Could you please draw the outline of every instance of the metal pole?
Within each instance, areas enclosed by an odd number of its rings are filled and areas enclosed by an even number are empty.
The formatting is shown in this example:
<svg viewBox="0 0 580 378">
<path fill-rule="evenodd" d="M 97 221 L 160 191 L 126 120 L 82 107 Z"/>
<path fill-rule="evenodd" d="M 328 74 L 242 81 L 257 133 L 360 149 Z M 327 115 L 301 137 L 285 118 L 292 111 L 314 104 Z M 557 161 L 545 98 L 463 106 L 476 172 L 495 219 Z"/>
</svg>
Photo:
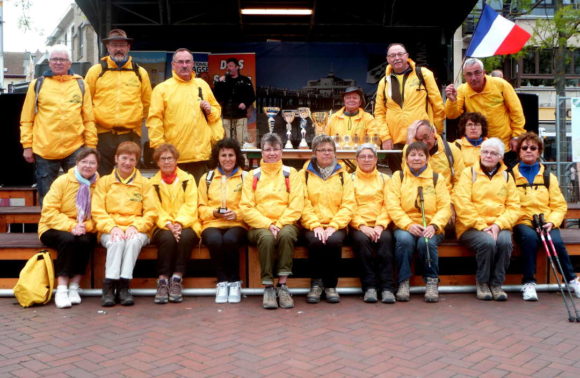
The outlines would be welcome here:
<svg viewBox="0 0 580 378">
<path fill-rule="evenodd" d="M 3 0 L 0 0 L 0 94 L 4 92 L 4 57 L 3 52 L 4 54 L 3 45 L 3 26 L 4 22 L 3 19 Z"/>
<path fill-rule="evenodd" d="M 561 149 L 560 142 L 561 144 L 560 135 L 560 105 L 561 97 L 556 94 L 556 117 L 555 121 L 556 141 L 556 153 L 557 157 L 556 164 L 556 170 L 559 183 L 561 183 L 561 164 L 560 166 L 561 158 Z"/>
</svg>

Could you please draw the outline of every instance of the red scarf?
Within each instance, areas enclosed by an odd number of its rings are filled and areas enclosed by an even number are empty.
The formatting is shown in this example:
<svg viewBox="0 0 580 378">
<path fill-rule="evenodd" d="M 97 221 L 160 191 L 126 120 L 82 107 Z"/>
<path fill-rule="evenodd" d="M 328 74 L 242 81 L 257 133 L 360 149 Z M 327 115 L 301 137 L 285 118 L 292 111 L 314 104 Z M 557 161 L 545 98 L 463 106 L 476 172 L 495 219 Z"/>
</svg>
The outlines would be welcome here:
<svg viewBox="0 0 580 378">
<path fill-rule="evenodd" d="M 175 168 L 174 172 L 168 175 L 165 175 L 165 174 L 161 172 L 161 177 L 163 181 L 167 184 L 172 184 L 175 180 L 177 177 L 177 171 Z"/>
</svg>

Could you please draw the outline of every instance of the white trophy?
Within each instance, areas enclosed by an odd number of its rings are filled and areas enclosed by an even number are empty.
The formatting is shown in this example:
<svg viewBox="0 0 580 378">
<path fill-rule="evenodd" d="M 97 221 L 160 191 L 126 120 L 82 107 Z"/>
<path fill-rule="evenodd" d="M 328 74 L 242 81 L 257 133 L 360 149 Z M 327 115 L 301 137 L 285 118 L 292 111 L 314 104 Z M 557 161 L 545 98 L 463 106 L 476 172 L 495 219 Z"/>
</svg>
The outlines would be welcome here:
<svg viewBox="0 0 580 378">
<path fill-rule="evenodd" d="M 301 119 L 300 123 L 301 133 L 301 138 L 302 136 L 300 143 L 298 147 L 300 149 L 308 149 L 309 147 L 306 141 L 306 136 L 307 118 L 309 118 L 311 114 L 310 109 L 307 107 L 302 107 L 298 108 L 298 114 Z"/>
<path fill-rule="evenodd" d="M 269 133 L 273 133 L 273 131 L 275 123 L 275 116 L 280 112 L 280 108 L 278 107 L 263 107 L 264 114 L 265 113 L 268 117 L 268 121 Z"/>
<path fill-rule="evenodd" d="M 296 116 L 296 110 L 282 110 L 282 115 L 285 121 L 286 121 L 287 137 L 287 141 L 284 147 L 284 149 L 292 149 L 294 148 L 291 141 L 292 127 L 292 123 L 294 120 Z"/>
</svg>

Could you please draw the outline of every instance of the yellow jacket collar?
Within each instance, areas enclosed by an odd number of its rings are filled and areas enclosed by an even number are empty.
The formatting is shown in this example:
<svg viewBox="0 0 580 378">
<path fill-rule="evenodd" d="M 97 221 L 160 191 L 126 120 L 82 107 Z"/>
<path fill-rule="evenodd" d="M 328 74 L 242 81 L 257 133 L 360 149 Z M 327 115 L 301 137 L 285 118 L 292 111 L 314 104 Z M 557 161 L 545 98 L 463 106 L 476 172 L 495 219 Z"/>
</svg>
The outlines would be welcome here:
<svg viewBox="0 0 580 378">
<path fill-rule="evenodd" d="M 100 59 L 103 61 L 106 61 L 109 68 L 119 68 L 116 62 L 108 55 Z M 128 59 L 121 68 L 130 69 L 132 69 L 132 58 L 133 57 L 129 56 Z"/>
<path fill-rule="evenodd" d="M 358 109 L 358 113 L 354 116 L 350 117 L 351 118 L 357 120 L 361 119 L 364 113 L 364 109 L 363 109 L 359 107 Z M 336 114 L 336 117 L 342 119 L 344 119 L 348 117 L 344 114 L 345 108 L 346 107 L 342 107 Z"/>
<path fill-rule="evenodd" d="M 387 77 L 393 73 L 393 70 L 391 64 L 387 65 L 385 72 L 385 74 Z M 408 58 L 407 60 L 410 67 L 412 71 L 414 71 L 416 66 L 416 64 L 412 59 Z"/>
<path fill-rule="evenodd" d="M 260 166 L 261 170 L 267 173 L 274 173 L 278 171 L 282 168 L 282 160 L 279 161 L 274 163 L 267 163 L 263 161 L 263 158 L 260 162 Z"/>
<path fill-rule="evenodd" d="M 372 171 L 368 173 L 363 171 L 358 167 L 357 166 L 355 173 L 358 178 L 365 179 L 371 179 L 377 176 L 378 174 L 378 172 L 376 168 Z"/>
<path fill-rule="evenodd" d="M 193 83 L 194 80 L 196 76 L 195 73 L 195 71 L 192 71 L 191 79 L 186 81 L 187 80 L 183 80 L 173 69 L 172 72 L 172 77 L 177 81 L 180 83 L 186 83 L 184 84 Z"/>
</svg>

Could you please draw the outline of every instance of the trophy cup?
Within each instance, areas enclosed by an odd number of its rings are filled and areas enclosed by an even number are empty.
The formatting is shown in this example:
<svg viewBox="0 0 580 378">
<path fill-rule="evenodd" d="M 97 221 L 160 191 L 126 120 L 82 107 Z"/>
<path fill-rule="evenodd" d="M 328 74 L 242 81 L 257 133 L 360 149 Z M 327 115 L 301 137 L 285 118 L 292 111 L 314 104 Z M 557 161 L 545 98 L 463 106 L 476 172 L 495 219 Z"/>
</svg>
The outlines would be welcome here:
<svg viewBox="0 0 580 378">
<path fill-rule="evenodd" d="M 342 148 L 342 140 L 341 136 L 337 133 L 336 134 L 333 138 L 335 145 L 337 150 L 341 150 Z"/>
<path fill-rule="evenodd" d="M 355 134 L 353 137 L 353 146 L 355 150 L 359 147 L 360 143 L 360 139 L 358 135 L 359 134 Z"/>
<path fill-rule="evenodd" d="M 284 149 L 292 149 L 294 148 L 291 141 L 292 127 L 292 123 L 296 116 L 296 111 L 294 110 L 282 110 L 282 115 L 285 121 L 286 121 L 287 137 L 287 141 L 284 147 Z"/>
<path fill-rule="evenodd" d="M 306 133 L 307 121 L 306 119 L 310 117 L 311 113 L 309 108 L 307 107 L 301 107 L 299 108 L 298 109 L 298 114 L 301 119 L 300 123 L 301 133 L 301 138 L 302 136 L 300 143 L 298 147 L 300 149 L 309 149 L 308 145 L 306 141 Z"/>
<path fill-rule="evenodd" d="M 315 135 L 317 135 L 324 134 L 328 120 L 330 112 L 313 112 L 312 114 L 312 118 L 315 124 Z"/>
<path fill-rule="evenodd" d="M 264 114 L 265 113 L 268 117 L 268 121 L 269 133 L 273 133 L 273 131 L 275 123 L 275 116 L 279 113 L 280 109 L 279 107 L 263 107 Z"/>
<path fill-rule="evenodd" d="M 227 178 L 224 174 L 221 178 L 220 186 L 221 192 L 221 201 L 220 206 L 218 209 L 218 213 L 220 214 L 224 214 L 228 211 L 227 208 Z"/>
<path fill-rule="evenodd" d="M 349 150 L 353 148 L 351 143 L 351 139 L 350 135 L 346 134 L 348 135 L 344 135 L 343 140 L 343 144 L 342 149 L 347 150 Z"/>
<path fill-rule="evenodd" d="M 380 137 L 375 133 L 372 138 L 372 143 L 379 149 L 381 148 L 381 144 Z"/>
</svg>

